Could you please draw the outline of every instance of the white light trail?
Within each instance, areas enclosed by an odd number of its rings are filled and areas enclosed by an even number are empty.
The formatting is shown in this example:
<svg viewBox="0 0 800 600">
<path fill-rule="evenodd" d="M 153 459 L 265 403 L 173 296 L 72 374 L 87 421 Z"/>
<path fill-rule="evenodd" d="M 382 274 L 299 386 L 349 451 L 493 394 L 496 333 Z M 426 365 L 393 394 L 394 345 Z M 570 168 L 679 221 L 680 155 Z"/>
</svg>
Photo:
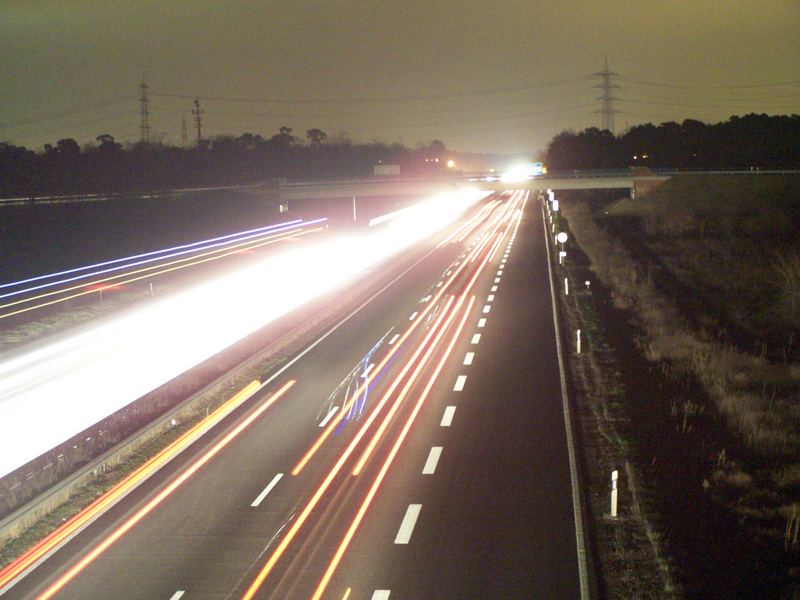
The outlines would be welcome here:
<svg viewBox="0 0 800 600">
<path fill-rule="evenodd" d="M 343 286 L 366 269 L 414 244 L 450 223 L 488 192 L 463 191 L 420 202 L 383 226 L 361 234 L 298 245 L 164 299 L 130 311 L 89 329 L 0 362 L 0 477 L 7 474 L 286 313 L 320 295 Z"/>
</svg>

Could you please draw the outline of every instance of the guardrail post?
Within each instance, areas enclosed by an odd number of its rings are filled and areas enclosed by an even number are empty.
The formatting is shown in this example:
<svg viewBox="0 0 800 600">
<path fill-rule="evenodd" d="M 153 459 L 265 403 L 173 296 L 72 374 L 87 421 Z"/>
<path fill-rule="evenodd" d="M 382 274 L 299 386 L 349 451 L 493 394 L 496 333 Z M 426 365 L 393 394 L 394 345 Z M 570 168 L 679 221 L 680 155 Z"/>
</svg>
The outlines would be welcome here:
<svg viewBox="0 0 800 600">
<path fill-rule="evenodd" d="M 610 513 L 612 518 L 617 518 L 618 514 L 618 470 L 613 470 L 611 476 L 611 500 Z"/>
</svg>

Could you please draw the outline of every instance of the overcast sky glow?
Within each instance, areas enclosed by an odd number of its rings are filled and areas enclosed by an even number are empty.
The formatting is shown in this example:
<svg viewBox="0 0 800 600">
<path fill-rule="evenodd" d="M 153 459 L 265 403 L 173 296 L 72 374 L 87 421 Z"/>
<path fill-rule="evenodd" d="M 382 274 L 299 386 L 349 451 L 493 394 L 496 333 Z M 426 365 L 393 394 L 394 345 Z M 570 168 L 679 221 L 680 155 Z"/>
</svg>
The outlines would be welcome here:
<svg viewBox="0 0 800 600">
<path fill-rule="evenodd" d="M 622 0 L 428 1 L 185 0 L 120 2 L 113 0 L 7 0 L 0 4 L 0 139 L 34 148 L 70 136 L 83 143 L 107 132 L 122 141 L 138 139 L 138 86 L 144 72 L 151 91 L 151 126 L 169 142 L 179 143 L 182 115 L 191 122 L 191 97 L 201 96 L 207 135 L 249 131 L 269 137 L 285 124 L 300 134 L 316 126 L 331 134 L 344 130 L 356 141 L 398 141 L 410 146 L 437 138 L 459 151 L 536 152 L 562 129 L 580 129 L 600 123 L 597 81 L 589 76 L 602 69 L 605 54 L 618 77 L 617 132 L 637 123 L 693 118 L 713 122 L 749 112 L 800 113 L 800 84 L 743 87 L 800 80 L 800 6 L 796 0 L 728 0 L 631 2 Z"/>
</svg>

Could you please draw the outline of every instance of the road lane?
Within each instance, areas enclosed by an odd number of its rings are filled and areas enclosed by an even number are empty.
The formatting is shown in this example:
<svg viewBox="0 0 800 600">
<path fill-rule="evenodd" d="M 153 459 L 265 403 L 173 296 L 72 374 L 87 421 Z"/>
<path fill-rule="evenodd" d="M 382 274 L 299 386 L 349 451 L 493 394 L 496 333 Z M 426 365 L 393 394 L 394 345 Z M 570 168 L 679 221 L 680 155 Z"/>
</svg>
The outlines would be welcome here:
<svg viewBox="0 0 800 600">
<path fill-rule="evenodd" d="M 368 597 L 376 590 L 389 590 L 394 598 L 580 598 L 580 589 L 566 439 L 551 310 L 545 250 L 538 205 L 528 209 L 507 259 L 508 268 L 501 277 L 477 350 L 466 336 L 455 356 L 463 356 L 467 348 L 474 353 L 467 367 L 454 361 L 425 411 L 367 520 L 329 588 L 334 599 L 350 586 L 355 597 Z M 409 543 L 400 547 L 393 543 L 398 524 L 410 504 L 423 505 Z M 443 449 L 433 476 L 420 473 L 433 445 Z M 455 407 L 450 427 L 440 427 L 440 420 L 449 407 Z M 451 385 L 462 373 L 468 376 L 461 391 L 454 392 Z M 468 331 L 476 331 L 480 316 L 476 313 Z M 489 289 L 491 277 L 487 277 L 483 292 Z"/>
<path fill-rule="evenodd" d="M 255 423 L 247 435 L 233 443 L 225 460 L 207 464 L 201 475 L 165 501 L 164 506 L 143 522 L 121 543 L 114 546 L 65 588 L 61 597 L 84 597 L 99 589 L 110 597 L 168 597 L 177 589 L 186 591 L 193 597 L 223 597 L 243 579 L 243 567 L 256 562 L 268 543 L 281 532 L 296 510 L 297 498 L 308 497 L 311 485 L 342 448 L 345 434 L 323 446 L 312 464 L 318 465 L 302 477 L 282 481 L 271 491 L 267 501 L 257 507 L 248 506 L 277 472 L 285 472 L 318 432 L 316 420 L 323 401 L 370 346 L 396 324 L 407 320 L 425 289 L 435 289 L 438 277 L 464 245 L 456 244 L 443 247 L 415 271 L 359 314 L 348 327 L 338 331 L 301 361 L 291 373 L 299 382 L 289 397 L 271 408 L 268 417 Z M 109 532 L 134 511 L 134 501 L 116 508 L 12 591 L 13 597 L 40 592 L 69 561 L 71 556 Z M 198 444 L 134 495 L 140 504 L 175 476 L 178 468 L 210 445 L 211 441 Z"/>
</svg>

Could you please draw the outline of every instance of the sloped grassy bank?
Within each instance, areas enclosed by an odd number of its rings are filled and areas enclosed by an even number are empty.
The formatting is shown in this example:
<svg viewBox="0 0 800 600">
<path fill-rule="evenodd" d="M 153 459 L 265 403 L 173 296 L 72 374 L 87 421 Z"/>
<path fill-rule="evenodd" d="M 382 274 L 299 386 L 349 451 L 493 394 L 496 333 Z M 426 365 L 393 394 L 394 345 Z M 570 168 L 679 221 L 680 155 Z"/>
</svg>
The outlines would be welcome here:
<svg viewBox="0 0 800 600">
<path fill-rule="evenodd" d="M 798 510 L 800 506 L 800 377 L 792 333 L 792 257 L 797 247 L 785 224 L 797 218 L 797 178 L 714 180 L 699 178 L 672 181 L 643 200 L 617 202 L 581 202 L 577 196 L 561 205 L 577 242 L 590 261 L 590 269 L 606 287 L 613 304 L 598 312 L 618 354 L 625 396 L 621 401 L 620 429 L 644 483 L 644 500 L 688 597 L 757 593 L 763 597 L 791 597 L 798 588 Z M 721 253 L 724 259 L 704 262 L 702 257 Z M 766 195 L 772 204 L 767 208 L 759 207 Z M 753 286 L 771 293 L 762 299 Z M 754 255 L 763 259 L 748 269 Z M 696 250 L 705 240 L 710 244 L 703 251 Z"/>
</svg>

